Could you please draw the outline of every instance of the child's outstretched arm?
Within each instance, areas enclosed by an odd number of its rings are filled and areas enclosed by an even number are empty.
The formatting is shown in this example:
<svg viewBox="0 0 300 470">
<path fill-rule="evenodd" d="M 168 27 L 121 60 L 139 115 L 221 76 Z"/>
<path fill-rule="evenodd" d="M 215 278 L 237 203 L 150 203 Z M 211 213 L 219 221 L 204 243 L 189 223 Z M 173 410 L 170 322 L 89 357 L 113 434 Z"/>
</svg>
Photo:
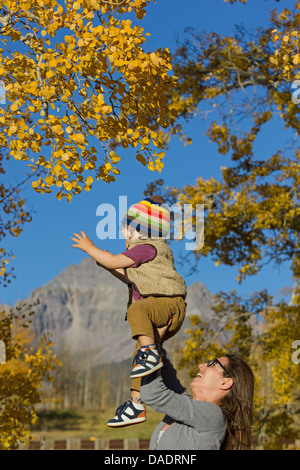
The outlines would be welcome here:
<svg viewBox="0 0 300 470">
<path fill-rule="evenodd" d="M 126 276 L 125 275 L 124 268 L 112 269 L 110 269 L 104 266 L 98 262 L 97 261 L 97 265 L 103 268 L 108 271 L 117 278 L 123 282 L 127 284 L 128 284 L 128 280 Z"/>
<path fill-rule="evenodd" d="M 128 257 L 122 254 L 115 255 L 111 253 L 106 250 L 102 250 L 96 247 L 83 231 L 81 231 L 80 234 L 74 233 L 74 237 L 70 238 L 76 243 L 71 246 L 79 248 L 93 258 L 98 264 L 107 269 L 111 271 L 114 270 L 118 270 L 132 266 L 134 263 L 134 261 Z M 122 274 L 122 271 L 117 271 L 121 274 Z"/>
</svg>

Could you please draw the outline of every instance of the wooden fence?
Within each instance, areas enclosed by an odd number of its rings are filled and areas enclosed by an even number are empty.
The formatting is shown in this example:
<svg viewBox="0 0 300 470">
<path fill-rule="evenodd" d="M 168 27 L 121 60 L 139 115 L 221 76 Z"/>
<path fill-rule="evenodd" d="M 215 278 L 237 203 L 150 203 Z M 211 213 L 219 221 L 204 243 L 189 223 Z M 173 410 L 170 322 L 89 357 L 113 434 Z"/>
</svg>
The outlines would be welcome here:
<svg viewBox="0 0 300 470">
<path fill-rule="evenodd" d="M 28 447 L 20 447 L 20 450 L 148 450 L 150 441 L 149 439 L 141 439 L 131 438 L 115 440 L 103 439 L 90 439 L 70 438 L 58 440 L 47 438 L 41 441 L 33 440 Z M 292 450 L 300 450 L 300 439 L 297 439 L 291 443 L 290 441 L 285 443 L 284 448 Z M 263 445 L 253 444 L 254 450 L 264 450 Z"/>
<path fill-rule="evenodd" d="M 79 438 L 70 438 L 63 440 L 56 440 L 47 438 L 41 441 L 32 441 L 28 447 L 19 450 L 147 450 L 149 447 L 150 439 L 140 439 L 132 438 L 120 440 L 98 439 L 83 440 Z"/>
</svg>

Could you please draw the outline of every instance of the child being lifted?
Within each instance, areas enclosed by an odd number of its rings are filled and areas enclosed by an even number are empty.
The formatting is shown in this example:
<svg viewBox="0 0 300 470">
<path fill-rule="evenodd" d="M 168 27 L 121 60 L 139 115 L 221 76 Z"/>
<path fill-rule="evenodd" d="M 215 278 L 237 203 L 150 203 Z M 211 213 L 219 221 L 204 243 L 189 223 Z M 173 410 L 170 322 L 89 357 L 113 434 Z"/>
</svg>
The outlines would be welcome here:
<svg viewBox="0 0 300 470">
<path fill-rule="evenodd" d="M 108 421 L 107 425 L 111 427 L 119 427 L 142 422 L 146 420 L 146 412 L 144 404 L 140 401 L 140 387 L 141 377 L 150 374 L 163 366 L 160 351 L 157 329 L 170 324 L 164 339 L 168 339 L 176 334 L 181 327 L 186 313 L 186 305 L 185 300 L 187 291 L 185 282 L 175 269 L 172 249 L 165 243 L 170 229 L 170 214 L 164 199 L 160 196 L 151 196 L 130 207 L 123 219 L 123 228 L 122 233 L 125 239 L 126 251 L 115 255 L 104 250 L 97 248 L 84 232 L 80 234 L 74 233 L 74 247 L 79 248 L 92 257 L 98 265 L 108 270 L 114 275 L 129 286 L 129 298 L 127 314 L 127 319 L 131 329 L 132 338 L 137 341 L 131 373 L 131 398 L 118 408 L 114 417 Z"/>
</svg>

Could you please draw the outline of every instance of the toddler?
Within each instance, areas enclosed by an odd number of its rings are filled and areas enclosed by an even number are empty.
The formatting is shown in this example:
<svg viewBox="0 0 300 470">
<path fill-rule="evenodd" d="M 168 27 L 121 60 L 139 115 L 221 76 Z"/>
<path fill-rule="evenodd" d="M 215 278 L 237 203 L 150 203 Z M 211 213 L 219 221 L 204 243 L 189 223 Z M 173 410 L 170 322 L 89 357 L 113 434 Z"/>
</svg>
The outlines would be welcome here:
<svg viewBox="0 0 300 470">
<path fill-rule="evenodd" d="M 111 427 L 119 427 L 146 421 L 146 412 L 144 404 L 140 401 L 140 387 L 141 377 L 148 375 L 157 370 L 163 365 L 159 348 L 160 339 L 156 329 L 170 324 L 164 340 L 175 335 L 181 327 L 186 314 L 186 305 L 185 300 L 187 291 L 185 282 L 175 269 L 172 250 L 165 241 L 170 229 L 170 215 L 164 200 L 161 196 L 151 196 L 130 207 L 123 220 L 124 227 L 122 231 L 126 244 L 126 251 L 116 255 L 96 247 L 83 231 L 80 235 L 75 233 L 72 240 L 77 243 L 73 246 L 81 249 L 95 259 L 98 265 L 103 267 L 128 285 L 129 289 L 129 298 L 126 317 L 131 329 L 131 336 L 137 342 L 131 372 L 131 398 L 118 408 L 114 417 L 108 421 L 107 425 Z"/>
</svg>

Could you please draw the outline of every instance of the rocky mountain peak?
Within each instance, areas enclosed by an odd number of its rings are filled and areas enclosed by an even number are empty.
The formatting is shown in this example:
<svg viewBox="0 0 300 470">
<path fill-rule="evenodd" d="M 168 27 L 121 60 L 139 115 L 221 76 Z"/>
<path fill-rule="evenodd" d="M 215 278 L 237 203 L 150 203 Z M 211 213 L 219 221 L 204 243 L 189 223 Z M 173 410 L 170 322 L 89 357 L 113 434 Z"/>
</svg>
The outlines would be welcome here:
<svg viewBox="0 0 300 470">
<path fill-rule="evenodd" d="M 52 335 L 55 351 L 68 350 L 71 354 L 84 355 L 89 354 L 94 364 L 100 364 L 114 361 L 118 362 L 131 356 L 134 349 L 134 344 L 131 338 L 129 324 L 124 320 L 128 301 L 128 287 L 104 269 L 100 267 L 90 258 L 85 258 L 78 264 L 70 265 L 46 285 L 36 288 L 28 298 L 16 303 L 33 303 L 39 298 L 39 305 L 35 307 L 35 314 L 33 318 L 32 328 L 36 337 L 46 332 Z M 206 321 L 211 317 L 212 313 L 210 306 L 213 300 L 213 296 L 202 283 L 197 282 L 188 287 L 187 304 L 187 317 L 179 335 L 184 337 L 184 331 L 188 326 L 188 315 L 197 314 Z"/>
</svg>

